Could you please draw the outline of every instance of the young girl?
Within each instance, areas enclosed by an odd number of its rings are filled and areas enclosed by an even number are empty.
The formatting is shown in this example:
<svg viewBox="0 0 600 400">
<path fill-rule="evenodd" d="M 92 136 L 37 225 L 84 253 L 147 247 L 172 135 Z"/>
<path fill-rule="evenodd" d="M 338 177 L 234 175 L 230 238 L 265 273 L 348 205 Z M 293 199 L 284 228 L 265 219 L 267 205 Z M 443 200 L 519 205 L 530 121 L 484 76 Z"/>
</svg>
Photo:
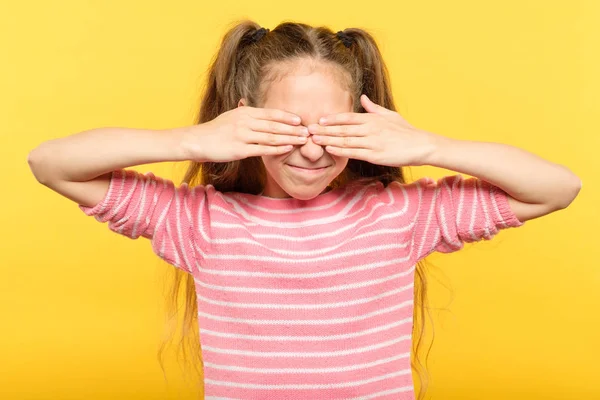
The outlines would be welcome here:
<svg viewBox="0 0 600 400">
<path fill-rule="evenodd" d="M 38 181 L 79 204 L 80 209 L 120 234 L 135 239 L 142 236 L 151 240 L 153 251 L 188 277 L 187 318 L 197 311 L 206 399 L 414 399 L 411 360 L 414 284 L 423 281 L 421 260 L 434 251 L 448 253 L 461 249 L 464 243 L 491 239 L 500 229 L 523 226 L 523 222 L 567 207 L 578 194 L 582 182 L 568 169 L 509 145 L 451 139 L 412 127 L 395 110 L 387 72 L 374 38 L 362 29 L 348 29 L 335 33 L 326 28 L 284 22 L 271 31 L 247 20 L 229 30 L 211 67 L 198 121 L 194 126 L 165 130 L 99 128 L 44 143 L 30 153 L 28 162 Z M 150 173 L 142 174 L 126 167 L 163 161 L 192 161 L 181 186 Z M 468 179 L 459 174 L 405 183 L 401 167 L 428 164 L 474 176 Z"/>
</svg>

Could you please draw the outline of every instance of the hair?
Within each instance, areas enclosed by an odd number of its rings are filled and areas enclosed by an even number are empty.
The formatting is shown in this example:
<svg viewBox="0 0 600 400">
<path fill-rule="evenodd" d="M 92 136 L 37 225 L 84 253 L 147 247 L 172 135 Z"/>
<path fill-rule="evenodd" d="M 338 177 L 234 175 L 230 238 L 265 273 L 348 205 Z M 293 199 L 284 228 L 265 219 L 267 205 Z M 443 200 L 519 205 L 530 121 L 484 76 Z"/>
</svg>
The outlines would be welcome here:
<svg viewBox="0 0 600 400">
<path fill-rule="evenodd" d="M 208 122 L 223 113 L 237 107 L 240 99 L 245 98 L 248 105 L 258 107 L 262 104 L 270 82 L 281 78 L 295 66 L 297 61 L 312 61 L 332 67 L 341 84 L 345 85 L 352 95 L 354 112 L 366 112 L 360 102 L 360 94 L 366 94 L 374 103 L 395 111 L 388 73 L 375 39 L 365 30 L 358 28 L 344 29 L 339 36 L 327 27 L 313 27 L 304 23 L 283 22 L 270 32 L 251 20 L 242 20 L 231 27 L 223 37 L 219 50 L 211 62 L 196 124 Z M 266 173 L 261 157 L 250 157 L 240 160 L 220 163 L 191 161 L 183 180 L 188 186 L 212 184 L 219 192 L 238 192 L 252 194 L 260 194 L 264 188 Z M 167 296 L 167 327 L 171 328 L 170 336 L 162 342 L 158 352 L 158 359 L 164 374 L 163 358 L 166 342 L 173 337 L 173 319 L 177 317 L 180 289 L 184 289 L 184 313 L 178 352 L 187 363 L 187 345 L 192 356 L 194 369 L 200 376 L 202 364 L 197 315 L 197 301 L 193 277 L 185 271 L 173 268 L 173 283 Z M 419 399 L 423 398 L 428 385 L 427 360 L 433 341 L 433 337 L 427 352 L 425 365 L 420 361 L 419 352 L 425 333 L 425 304 L 427 300 L 427 285 L 424 259 L 417 263 L 415 271 L 413 333 L 411 361 L 412 368 L 418 372 L 420 382 Z M 405 182 L 402 168 L 376 165 L 363 160 L 349 159 L 345 169 L 328 185 L 333 188 L 359 180 L 381 181 L 385 187 L 392 181 Z"/>
</svg>

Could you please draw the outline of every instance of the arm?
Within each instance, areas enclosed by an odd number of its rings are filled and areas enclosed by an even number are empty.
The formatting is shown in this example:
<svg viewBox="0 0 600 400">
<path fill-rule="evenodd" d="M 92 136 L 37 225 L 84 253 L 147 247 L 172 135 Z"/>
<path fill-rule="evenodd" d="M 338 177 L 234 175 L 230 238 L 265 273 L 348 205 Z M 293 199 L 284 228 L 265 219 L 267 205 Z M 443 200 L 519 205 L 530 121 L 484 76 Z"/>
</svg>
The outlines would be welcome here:
<svg viewBox="0 0 600 400">
<path fill-rule="evenodd" d="M 479 178 L 503 189 L 509 196 L 508 201 L 511 208 L 520 221 L 524 221 L 542 216 L 557 210 L 566 208 L 574 199 L 581 189 L 581 181 L 574 173 L 564 166 L 547 161 L 529 152 L 506 144 L 460 140 L 434 135 L 434 148 L 425 163 L 430 165 L 460 172 Z"/>
<path fill-rule="evenodd" d="M 69 136 L 48 141 L 43 143 L 31 151 L 28 156 L 28 163 L 34 175 L 39 182 L 62 195 L 84 206 L 94 206 L 103 199 L 109 187 L 110 173 L 114 170 L 147 163 L 185 160 L 184 152 L 181 145 L 186 129 L 182 128 L 161 131 L 123 128 L 96 128 Z"/>
<path fill-rule="evenodd" d="M 195 228 L 201 229 L 207 220 L 206 194 L 201 184 L 191 189 L 184 183 L 177 187 L 172 181 L 155 176 L 151 172 L 144 174 L 125 167 L 147 163 L 185 160 L 186 145 L 182 145 L 187 128 L 164 131 L 118 128 L 99 128 L 43 143 L 31 152 L 28 159 L 31 169 L 38 181 L 58 193 L 78 203 L 80 209 L 100 222 L 107 223 L 110 230 L 132 239 L 142 237 L 150 239 L 154 252 L 169 263 L 192 274 L 198 261 L 193 245 L 207 249 L 209 244 L 204 237 L 194 240 Z"/>
</svg>

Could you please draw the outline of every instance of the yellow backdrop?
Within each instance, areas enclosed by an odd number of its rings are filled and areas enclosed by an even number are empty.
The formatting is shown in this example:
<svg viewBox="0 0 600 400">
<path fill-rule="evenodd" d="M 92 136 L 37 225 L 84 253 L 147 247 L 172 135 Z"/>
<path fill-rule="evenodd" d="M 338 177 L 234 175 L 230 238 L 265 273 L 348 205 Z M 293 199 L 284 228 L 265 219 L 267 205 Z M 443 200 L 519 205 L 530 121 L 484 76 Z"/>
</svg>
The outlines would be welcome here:
<svg viewBox="0 0 600 400">
<path fill-rule="evenodd" d="M 431 295 L 436 339 L 430 357 L 431 384 L 428 394 L 435 399 L 600 399 L 600 317 L 599 206 L 600 92 L 600 2 L 589 0 L 562 2 L 515 0 L 484 2 L 478 0 L 361 2 L 308 0 L 300 2 L 221 0 L 212 4 L 201 1 L 94 1 L 65 0 L 58 2 L 3 2 L 0 6 L 0 150 L 3 175 L 0 300 L 3 321 L 0 336 L 0 399 L 143 399 L 192 398 L 189 390 L 167 391 L 155 356 L 163 324 L 162 281 L 170 266 L 155 257 L 145 239 L 133 241 L 110 232 L 107 227 L 84 215 L 75 205 L 36 182 L 27 165 L 27 153 L 43 141 L 99 126 L 166 128 L 190 124 L 196 112 L 204 72 L 226 27 L 234 20 L 249 16 L 270 29 L 286 18 L 334 28 L 365 27 L 378 38 L 388 64 L 399 112 L 418 128 L 461 139 L 502 142 L 518 146 L 568 166 L 583 179 L 583 190 L 570 208 L 526 224 L 522 229 L 501 232 L 495 240 L 470 246 L 458 253 L 432 256 Z M 186 166 L 163 163 L 138 167 L 179 181 Z M 413 169 L 413 180 L 423 175 L 442 176 L 445 170 L 422 167 Z"/>
</svg>

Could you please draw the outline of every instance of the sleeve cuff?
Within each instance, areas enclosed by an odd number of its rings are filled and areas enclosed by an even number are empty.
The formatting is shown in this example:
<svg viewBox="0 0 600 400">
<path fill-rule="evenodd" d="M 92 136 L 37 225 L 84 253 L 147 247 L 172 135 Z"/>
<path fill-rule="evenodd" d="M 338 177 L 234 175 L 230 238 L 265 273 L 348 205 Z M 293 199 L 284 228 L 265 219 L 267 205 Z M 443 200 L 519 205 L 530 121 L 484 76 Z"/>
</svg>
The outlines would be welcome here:
<svg viewBox="0 0 600 400">
<path fill-rule="evenodd" d="M 511 227 L 519 227 L 525 224 L 521 221 L 520 221 L 515 214 L 511 208 L 508 202 L 508 195 L 505 191 L 498 187 L 492 185 L 492 195 L 498 207 L 499 212 L 501 217 L 501 222 L 502 222 Z"/>
<path fill-rule="evenodd" d="M 92 207 L 78 204 L 79 208 L 88 216 L 93 216 L 98 214 L 102 212 L 106 209 L 111 205 L 110 203 L 114 202 L 113 197 L 117 180 L 123 176 L 125 172 L 122 170 L 115 170 L 111 172 L 111 177 L 109 183 L 109 187 L 105 196 L 99 203 Z"/>
</svg>

